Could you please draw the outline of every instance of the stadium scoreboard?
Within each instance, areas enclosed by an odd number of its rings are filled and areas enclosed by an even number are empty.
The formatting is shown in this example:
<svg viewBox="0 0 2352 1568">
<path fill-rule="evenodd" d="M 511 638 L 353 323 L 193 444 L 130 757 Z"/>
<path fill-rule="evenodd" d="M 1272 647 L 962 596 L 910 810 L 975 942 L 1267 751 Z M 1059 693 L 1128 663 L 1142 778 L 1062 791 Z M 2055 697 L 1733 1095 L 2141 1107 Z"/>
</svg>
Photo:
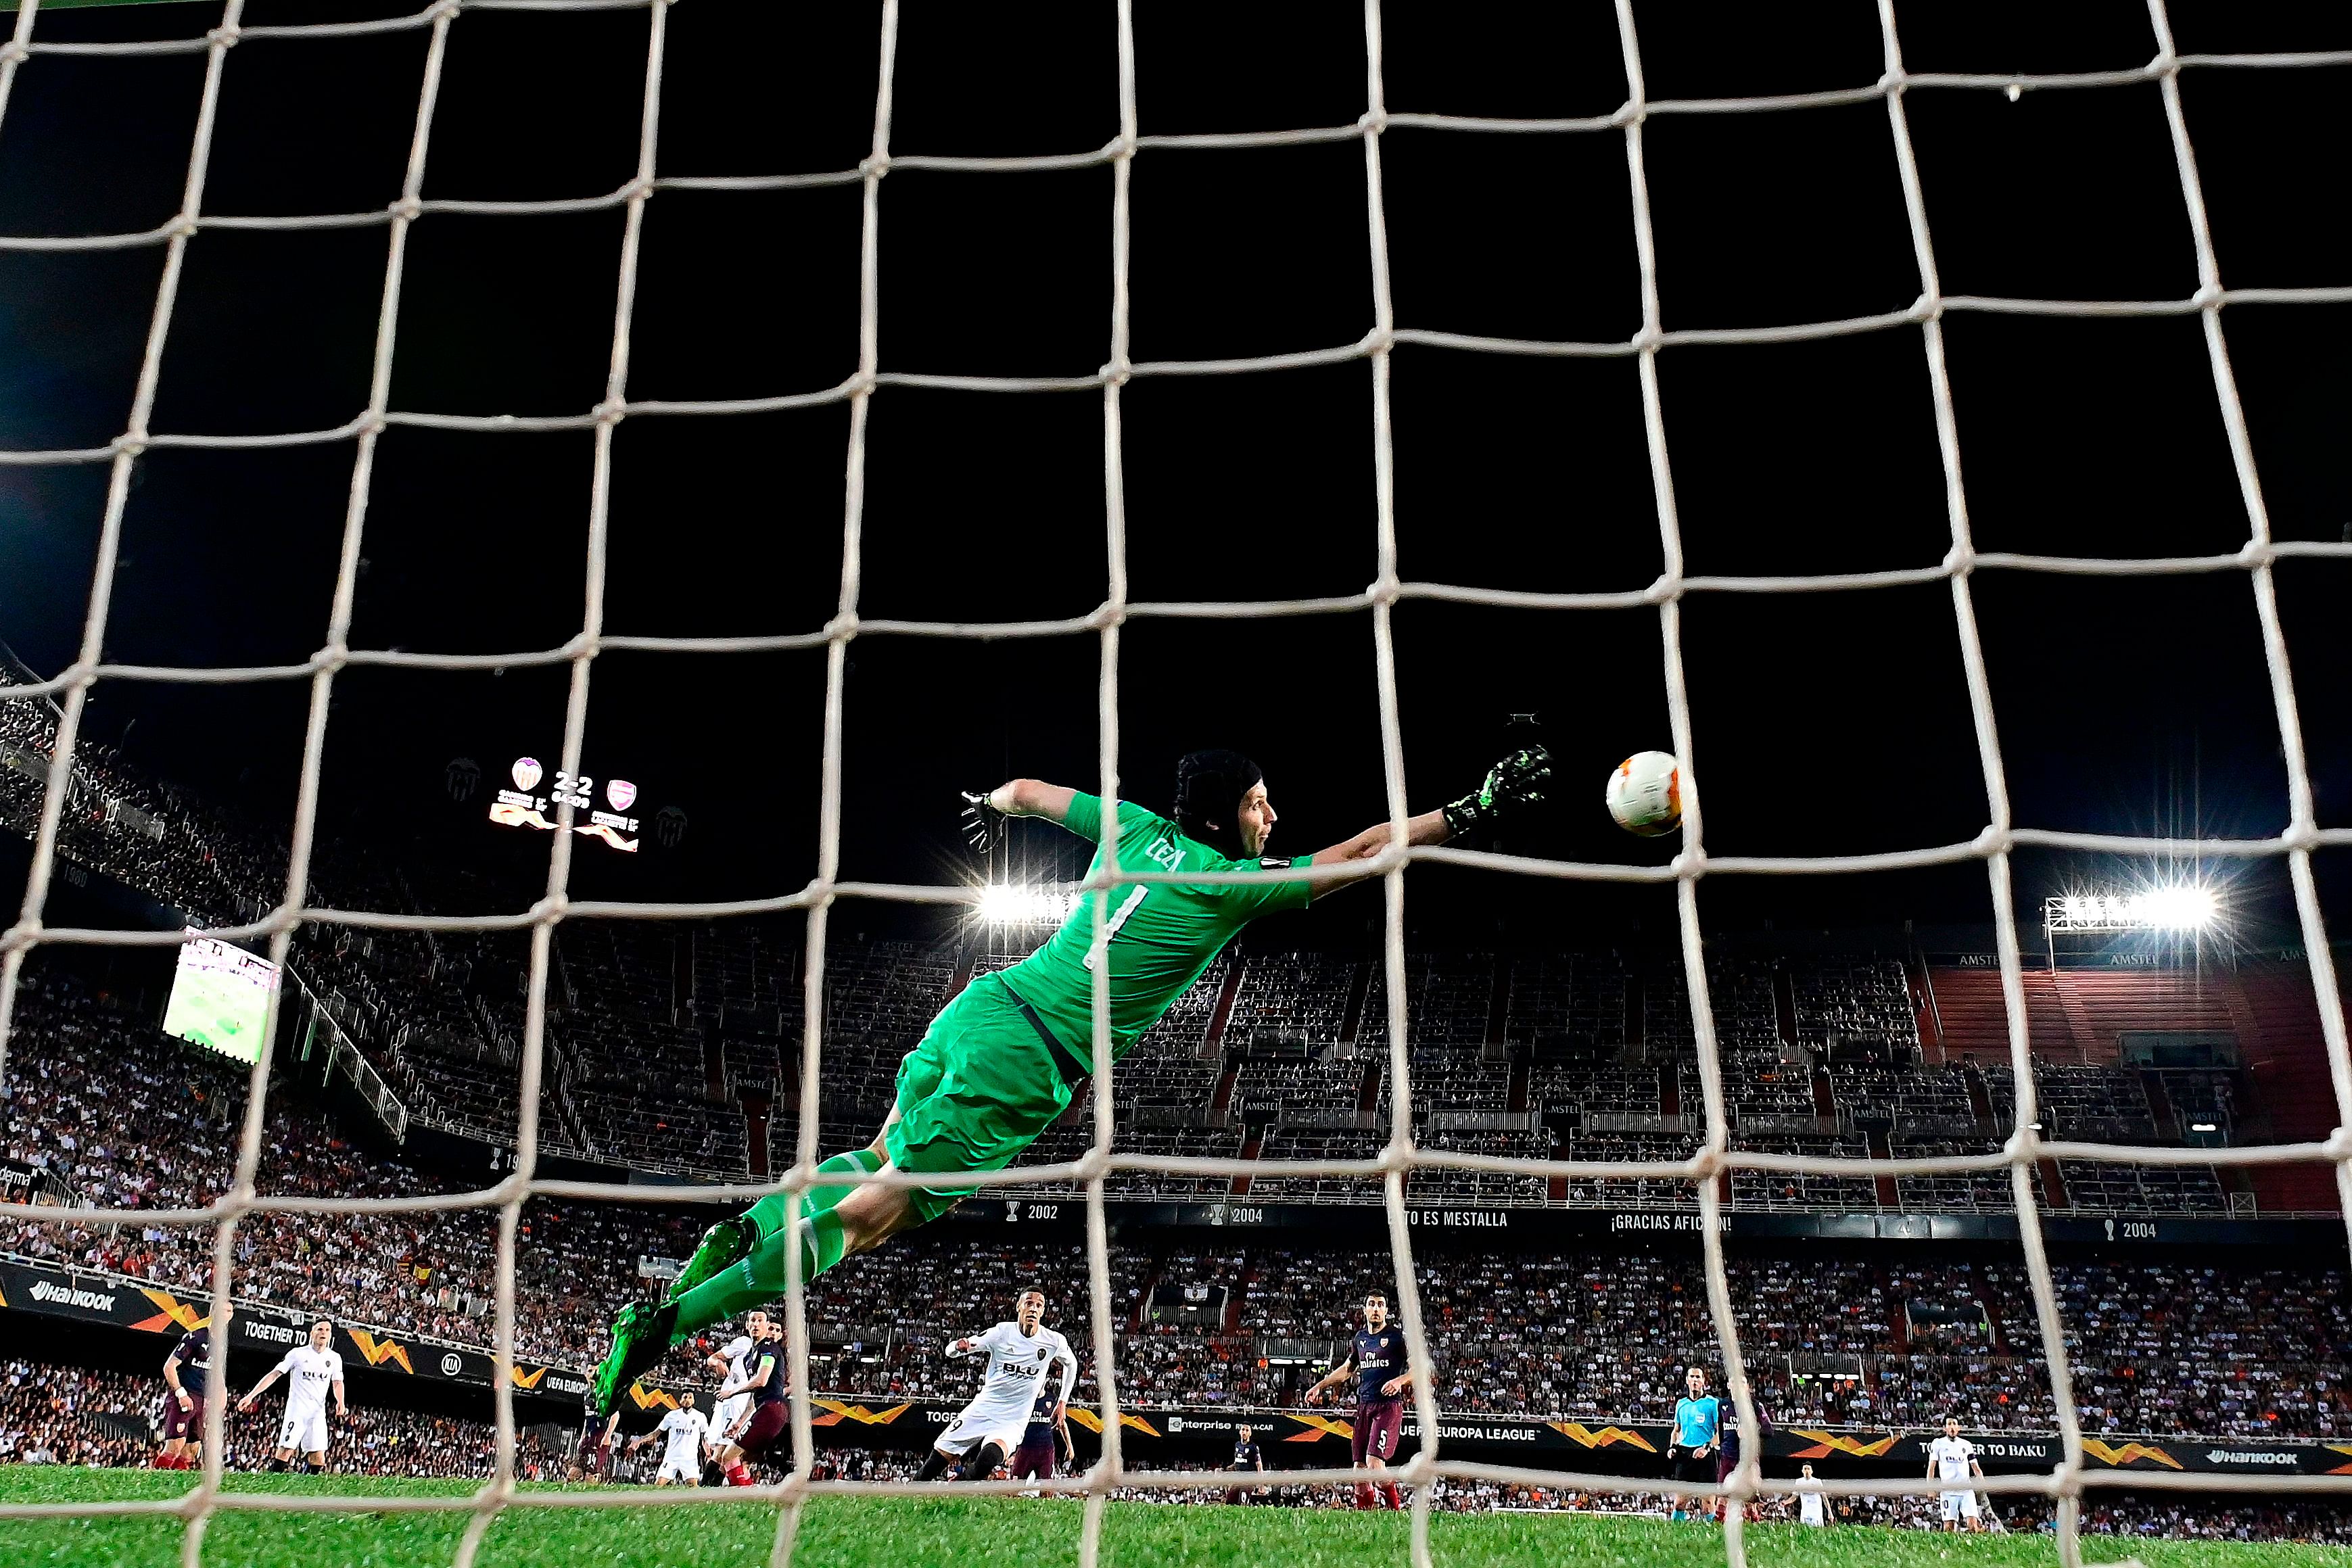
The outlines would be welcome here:
<svg viewBox="0 0 2352 1568">
<path fill-rule="evenodd" d="M 523 756 L 513 762 L 509 771 L 513 787 L 497 789 L 488 809 L 492 824 L 554 831 L 560 823 L 548 814 L 568 805 L 576 813 L 572 831 L 600 841 L 623 852 L 636 853 L 641 841 L 640 819 L 628 813 L 638 800 L 638 786 L 625 779 L 609 779 L 603 780 L 604 807 L 597 805 L 595 777 L 557 769 L 550 776 L 537 758 Z"/>
<path fill-rule="evenodd" d="M 191 927 L 179 951 L 173 983 L 162 1025 L 163 1031 L 248 1064 L 257 1060 L 267 1023 L 269 1002 L 278 985 L 278 967 L 263 957 L 222 941 L 199 936 Z"/>
</svg>

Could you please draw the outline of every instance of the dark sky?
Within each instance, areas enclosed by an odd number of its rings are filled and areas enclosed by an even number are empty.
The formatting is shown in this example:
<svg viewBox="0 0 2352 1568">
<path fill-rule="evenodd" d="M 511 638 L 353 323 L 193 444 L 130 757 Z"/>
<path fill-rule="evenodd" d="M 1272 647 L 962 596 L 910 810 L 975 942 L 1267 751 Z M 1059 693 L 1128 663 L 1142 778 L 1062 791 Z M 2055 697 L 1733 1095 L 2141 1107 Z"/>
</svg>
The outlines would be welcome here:
<svg viewBox="0 0 2352 1568">
<path fill-rule="evenodd" d="M 1722 853 L 1849 853 L 1964 840 L 1987 814 L 1946 586 L 1690 600 L 1683 625 L 1709 848 Z M 2018 821 L 2090 831 L 2268 834 L 2285 822 L 2284 770 L 2244 573 L 2111 580 L 1982 571 L 1974 583 Z M 2248 531 L 2197 319 L 2072 320 L 1955 314 L 1945 328 L 1977 546 L 2047 554 L 2155 556 L 2231 550 Z M 1935 564 L 1949 542 L 1920 330 L 1908 326 L 1806 344 L 1668 349 L 1659 365 L 1687 570 L 1700 573 L 1828 572 Z M 1558 591 L 1640 588 L 1662 564 L 1634 363 L 1403 348 L 1393 364 L 1400 569 L 1405 579 Z M 1123 397 L 1131 597 L 1229 600 L 1357 592 L 1375 573 L 1370 367 L 1363 361 L 1276 373 L 1137 380 Z M 862 613 L 1001 620 L 1085 614 L 1104 594 L 1101 397 L 886 389 L 872 402 Z M 2197 277 L 2158 87 L 1911 93 L 1908 110 L 1946 292 L 2054 298 L 2183 298 Z M 1885 106 L 1652 119 L 1645 139 L 1665 327 L 1762 327 L 1903 308 L 1919 293 Z M 663 635 L 800 632 L 821 626 L 838 595 L 846 409 L 627 420 L 615 435 L 607 630 Z M 586 766 L 691 815 L 682 848 L 630 859 L 583 843 L 574 886 L 601 897 L 753 896 L 797 888 L 813 871 L 824 653 L 606 653 L 594 669 Z M 1622 135 L 1480 135 L 1396 129 L 1382 146 L 1397 318 L 1405 326 L 1533 339 L 1623 340 L 1641 321 Z M 1372 324 L 1362 150 L 1347 141 L 1270 151 L 1146 150 L 1133 174 L 1133 358 L 1265 355 L 1353 342 Z M 579 627 L 591 437 L 396 430 L 381 444 L 352 633 L 355 645 L 479 653 L 552 647 Z M 1624 753 L 1669 746 L 1655 611 L 1503 611 L 1412 602 L 1395 614 L 1405 758 L 1416 809 L 1474 783 L 1515 710 L 1539 709 L 1559 763 L 1559 800 L 1509 846 L 1581 859 L 1664 859 L 1606 822 L 1601 785 Z M 1012 174 L 895 171 L 880 192 L 880 345 L 888 371 L 1088 375 L 1108 354 L 1111 173 L 1094 169 Z M 158 452 L 142 460 L 125 526 L 107 654 L 123 662 L 229 665 L 300 659 L 321 640 L 353 449 L 342 443 L 259 452 Z M 954 792 L 1016 772 L 1092 784 L 1097 645 L 1085 637 L 982 644 L 875 636 L 855 643 L 847 695 L 845 875 L 929 881 L 953 871 Z M 1318 848 L 1382 814 L 1370 615 L 1250 622 L 1139 621 L 1125 633 L 1121 718 L 1130 795 L 1163 807 L 1175 756 L 1202 744 L 1243 747 L 1265 766 L 1290 852 Z M 630 394 L 689 400 L 818 391 L 855 371 L 860 192 L 661 193 L 647 207 Z M 603 392 L 622 216 L 428 216 L 414 229 L 391 398 L 404 412 L 579 413 Z M 363 407 L 386 229 L 203 234 L 190 246 L 152 426 L 248 434 L 336 426 Z M 352 671 L 339 680 L 327 757 L 331 828 L 482 873 L 478 896 L 512 909 L 536 890 L 546 844 L 446 800 L 446 761 L 557 756 L 566 674 L 520 668 L 499 674 Z M 606 193 L 633 172 L 647 16 L 467 13 L 454 26 L 425 190 L 429 198 L 541 199 Z M 702 5 L 672 14 L 658 167 L 665 176 L 846 169 L 871 141 L 877 8 Z M 426 41 L 418 29 L 362 40 L 243 43 L 228 56 L 206 212 L 265 214 L 378 210 L 398 194 Z M 893 151 L 970 155 L 1080 152 L 1117 133 L 1114 14 L 1107 4 L 982 8 L 919 0 L 902 18 Z M 20 70 L 0 133 L 0 234 L 76 235 L 149 228 L 177 207 L 203 58 L 42 57 Z M 2182 85 L 2225 282 L 2235 287 L 2349 284 L 2338 209 L 2350 69 L 2191 70 Z M 1149 134 L 1348 124 L 1365 108 L 1360 9 L 1140 4 L 1136 32 L 1141 129 Z M 122 428 L 163 250 L 0 255 L 0 447 L 96 445 Z M 1610 6 L 1389 7 L 1388 107 L 1498 117 L 1606 114 L 1627 96 Z M 2277 538 L 2345 538 L 2352 306 L 2233 305 L 2226 327 Z M 306 685 L 104 685 L 89 727 L 146 768 L 281 821 L 293 797 Z M 1866 86 L 1883 68 L 1873 5 L 1636 5 L 1653 99 Z M 0 637 L 45 675 L 73 656 L 103 502 L 104 467 L 0 467 Z M 1900 6 L 1911 71 L 2048 72 L 2137 66 L 2156 51 L 2142 5 Z M 2352 561 L 2288 561 L 2277 578 L 2325 824 L 2352 823 Z M 1987 918 L 1981 869 L 1706 885 L 1707 917 L 1731 926 Z M 1431 939 L 1671 918 L 1667 894 L 1416 871 L 1414 923 Z M 2179 47 L 2218 52 L 2352 47 L 2352 13 L 2175 5 Z M 40 40 L 188 37 L 218 20 L 212 5 L 43 13 Z M 397 6 L 255 2 L 247 24 L 396 14 Z M 2020 859 L 2022 900 L 2107 868 L 2036 854 Z M 2273 922 L 2280 868 L 2264 863 L 2237 897 Z"/>
</svg>

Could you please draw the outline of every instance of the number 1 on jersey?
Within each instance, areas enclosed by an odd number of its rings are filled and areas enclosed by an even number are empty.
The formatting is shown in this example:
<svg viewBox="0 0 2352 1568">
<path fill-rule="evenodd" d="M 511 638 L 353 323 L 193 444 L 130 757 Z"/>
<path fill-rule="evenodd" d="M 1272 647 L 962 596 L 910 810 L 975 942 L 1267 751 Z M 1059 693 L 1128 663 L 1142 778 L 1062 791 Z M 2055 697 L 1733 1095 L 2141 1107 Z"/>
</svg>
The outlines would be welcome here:
<svg viewBox="0 0 2352 1568">
<path fill-rule="evenodd" d="M 1150 884 L 1139 883 L 1134 885 L 1108 920 L 1105 928 L 1106 944 L 1116 936 L 1121 927 L 1144 900 L 1150 890 Z M 1085 967 L 1091 972 L 1096 967 L 1096 951 L 1090 946 L 1084 961 Z"/>
</svg>

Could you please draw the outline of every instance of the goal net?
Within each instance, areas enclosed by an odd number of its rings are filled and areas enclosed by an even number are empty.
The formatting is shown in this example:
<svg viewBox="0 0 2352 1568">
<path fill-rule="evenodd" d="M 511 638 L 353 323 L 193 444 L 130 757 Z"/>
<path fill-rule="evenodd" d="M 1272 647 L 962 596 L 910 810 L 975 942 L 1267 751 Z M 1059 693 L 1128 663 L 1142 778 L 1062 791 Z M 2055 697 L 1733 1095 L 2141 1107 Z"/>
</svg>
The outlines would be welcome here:
<svg viewBox="0 0 2352 1568">
<path fill-rule="evenodd" d="M 2032 1172 L 2045 1158 L 2172 1166 L 2330 1162 L 2351 1197 L 2352 1132 L 2318 1143 L 2196 1149 L 2045 1140 L 2038 1130 L 2010 858 L 2021 846 L 2142 857 L 2284 857 L 2319 1006 L 2339 1123 L 2352 1127 L 2352 1063 L 2311 862 L 2316 849 L 2352 846 L 2352 832 L 2318 827 L 2273 572 L 2286 556 L 2352 557 L 2352 547 L 2273 541 L 2223 327 L 2233 304 L 2352 303 L 2352 288 L 2232 290 L 2222 286 L 2179 84 L 2184 72 L 2294 70 L 2352 62 L 2347 55 L 2196 56 L 2175 51 L 2163 0 L 2148 0 L 2158 52 L 2142 65 L 2057 77 L 1907 73 L 1892 0 L 1879 0 L 1883 74 L 1836 90 L 1765 98 L 1651 100 L 1631 0 L 1615 0 L 1628 99 L 1612 113 L 1583 119 L 1501 120 L 1392 110 L 1384 99 L 1380 0 L 1366 4 L 1364 110 L 1352 123 L 1263 133 L 1147 136 L 1139 130 L 1132 6 L 1116 0 L 1118 134 L 1103 147 L 1038 158 L 946 158 L 897 150 L 892 134 L 898 4 L 882 4 L 871 152 L 854 168 L 720 179 L 665 174 L 659 163 L 665 37 L 674 0 L 442 0 L 404 17 L 315 26 L 244 27 L 242 0 L 227 0 L 208 34 L 179 42 L 109 45 L 44 41 L 37 0 L 23 0 L 0 57 L 0 117 L 22 67 L 47 53 L 201 54 L 205 71 L 180 210 L 152 231 L 68 238 L 0 237 L 0 251 L 160 248 L 163 262 L 126 426 L 102 447 L 0 453 L 1 465 L 87 465 L 106 471 L 105 509 L 79 655 L 57 678 L 0 691 L 8 703 L 55 698 L 61 711 L 22 909 L 0 946 L 0 1052 L 26 956 L 44 944 L 175 945 L 182 935 L 47 926 L 43 922 L 86 705 L 99 682 L 308 682 L 309 713 L 285 895 L 263 918 L 209 936 L 267 942 L 281 964 L 299 925 L 529 931 L 529 998 L 512 1175 L 471 1194 L 362 1201 L 257 1193 L 272 1044 L 254 1062 L 232 1189 L 206 1209 L 76 1211 L 78 1223 L 214 1226 L 214 1322 L 226 1323 L 237 1281 L 236 1228 L 251 1214 L 477 1207 L 498 1215 L 495 1469 L 478 1492 L 402 1504 L 471 1512 L 456 1562 L 465 1568 L 503 1510 L 637 1505 L 640 1495 L 520 1490 L 513 1399 L 517 1229 L 534 1196 L 629 1202 L 807 1191 L 819 1156 L 828 916 L 842 898 L 946 904 L 974 898 L 971 888 L 854 883 L 839 877 L 847 656 L 856 639 L 877 632 L 959 639 L 1092 634 L 1100 642 L 1098 791 L 1118 797 L 1121 635 L 1130 621 L 1370 612 L 1386 805 L 1401 842 L 1407 812 L 1391 615 L 1402 601 L 1559 610 L 1655 608 L 1674 748 L 1685 760 L 1683 849 L 1667 866 L 1636 867 L 1427 847 L 1382 853 L 1389 1143 L 1373 1159 L 1272 1162 L 1138 1155 L 1118 1149 L 1106 967 L 1096 967 L 1092 1148 L 1078 1161 L 973 1176 L 986 1188 L 1072 1180 L 1084 1186 L 1102 1445 L 1091 1469 L 1045 1487 L 1085 1496 L 1082 1562 L 1095 1563 L 1112 1489 L 1223 1487 L 1228 1477 L 1130 1469 L 1123 1461 L 1105 1184 L 1114 1173 L 1362 1178 L 1380 1182 L 1396 1270 L 1396 1306 L 1412 1349 L 1419 1451 L 1385 1477 L 1412 1487 L 1412 1560 L 1428 1564 L 1431 1483 L 1441 1478 L 1631 1493 L 1655 1482 L 1466 1462 L 1446 1456 L 1404 1202 L 1414 1170 L 1688 1181 L 1697 1197 L 1707 1302 L 1743 1430 L 1759 1429 L 1725 1268 L 1719 1177 L 1728 1171 L 1867 1176 L 2005 1171 L 2011 1184 L 2061 1443 L 2054 1469 L 1980 1480 L 1983 1490 L 2055 1499 L 2061 1560 L 2079 1563 L 2079 1505 L 2087 1489 L 2197 1484 L 2087 1467 Z M 573 834 L 551 834 L 545 894 L 529 908 L 473 919 L 314 907 L 306 899 L 331 697 L 345 669 L 563 665 L 571 677 L 560 768 L 579 773 L 594 662 L 613 650 L 716 653 L 823 648 L 825 661 L 819 869 L 804 887 L 729 904 L 586 903 L 568 894 Z M 1734 1149 L 1697 915 L 1702 879 L 1880 872 L 1973 862 L 1983 864 L 1993 910 L 2016 1097 L 2015 1133 L 2000 1152 L 1937 1158 L 1844 1159 Z M 1416 1145 L 1403 920 L 1408 867 L 1425 862 L 1576 882 L 1672 883 L 1704 1105 L 1705 1142 L 1689 1160 L 1610 1164 L 1516 1159 Z M 1973 577 L 1985 570 L 2104 576 L 2242 573 L 2253 599 L 2286 767 L 2288 826 L 2263 840 L 2128 837 L 2050 831 L 2013 821 L 1973 601 Z M 1690 594 L 1784 594 L 1947 583 L 1990 817 L 1971 839 L 1880 854 L 1822 858 L 1710 856 L 1680 640 L 1682 602 Z M 539 1116 L 552 931 L 563 920 L 709 918 L 804 910 L 808 937 L 796 1159 L 772 1187 L 652 1188 L 541 1178 Z M 2084 559 L 1979 551 L 1973 546 L 1943 323 L 1954 312 L 2064 317 L 2196 317 L 2251 531 L 2239 549 L 2171 559 Z M 1949 549 L 1932 565 L 1831 576 L 1686 575 L 1656 361 L 1682 346 L 1786 343 L 1861 333 L 1916 335 L 1931 392 L 1948 513 Z M 1627 593 L 1526 592 L 1404 580 L 1398 574 L 1390 359 L 1411 344 L 1486 354 L 1629 359 L 1636 368 L 1664 570 Z M 1129 598 L 1122 464 L 1122 396 L 1138 378 L 1235 376 L 1360 360 L 1370 369 L 1377 576 L 1361 592 L 1317 600 L 1150 604 Z M 861 618 L 861 529 L 873 400 L 909 387 L 1099 393 L 1108 571 L 1098 607 L 1075 619 L 1013 623 L 886 622 Z M 2193 237 L 2199 287 L 2186 298 L 2089 301 L 1945 295 L 1906 113 L 1910 94 L 2057 91 L 2130 83 L 2158 88 Z M 1916 300 L 1885 315 L 1750 330 L 1663 328 L 1643 144 L 1652 117 L 1772 115 L 1874 101 L 1887 114 L 1917 276 Z M 721 638 L 614 635 L 604 630 L 611 455 L 624 420 L 724 416 L 821 404 L 844 405 L 848 421 L 841 590 L 832 619 L 795 634 Z M 1467 137 L 1597 137 L 1622 142 L 1641 289 L 1641 329 L 1621 341 L 1520 341 L 1400 326 L 1391 295 L 1382 137 L 1403 126 Z M 348 637 L 377 444 L 397 426 L 593 433 L 584 615 L 562 645 L 466 656 L 354 647 Z M 1206 361 L 1137 361 L 1129 356 L 1130 178 L 1135 162 L 1182 146 L 1246 150 L 1349 141 L 1362 148 L 1370 282 L 1361 337 L 1307 352 Z M 332 444 L 355 454 L 326 641 L 302 664 L 266 668 L 158 668 L 106 662 L 112 578 L 134 465 L 150 451 Z M 880 349 L 880 208 L 894 168 L 998 171 L 1107 167 L 1112 180 L 1109 309 L 1101 369 L 1087 378 L 941 377 L 886 369 Z M 771 190 L 822 183 L 862 192 L 856 372 L 814 394 L 713 401 L 634 401 L 630 344 L 645 209 L 660 192 Z M 525 214 L 559 208 L 615 210 L 625 218 L 604 391 L 594 406 L 517 419 L 397 409 L 389 396 L 409 234 L 438 212 Z M 209 229 L 285 230 L 384 224 L 390 235 L 366 407 L 335 424 L 261 436 L 202 436 L 150 427 L 190 238 Z M 592 202 L 451 203 L 424 197 L 424 178 L 447 42 L 468 13 L 641 10 L 645 45 L 635 176 Z M 223 84 L 240 44 L 405 30 L 428 40 L 401 197 L 384 210 L 340 217 L 225 218 L 206 213 L 207 163 Z M 207 1404 L 202 1480 L 184 1499 L 0 1508 L 0 1517 L 65 1511 L 172 1514 L 186 1519 L 189 1562 L 218 1511 L 284 1506 L 283 1500 L 222 1489 L 223 1402 Z M 802 1508 L 813 1496 L 908 1492 L 912 1483 L 814 1479 L 810 1407 L 793 1406 L 791 1476 L 761 1494 L 779 1507 L 774 1560 L 790 1563 Z M 1100 956 L 1111 899 L 1125 883 L 1245 879 L 1106 871 L 1087 883 Z M 1717 1491 L 1741 1501 L 1792 1487 L 1761 1475 L 1754 1443 Z M 796 1270 L 787 1291 L 793 1382 L 808 1387 L 803 1292 Z M 1937 1480 L 1822 1482 L 1832 1494 L 1934 1493 Z M 2239 1490 L 2347 1490 L 2346 1479 L 2264 1475 Z M 383 1496 L 323 1494 L 302 1507 L 381 1511 Z M 1300 1484 L 1369 1481 L 1372 1471 L 1288 1472 Z M 1740 1510 L 1726 1513 L 1726 1552 L 1745 1563 Z M 36 1222 L 56 1213 L 9 1203 L 0 1212 Z M 741 1501 L 740 1491 L 668 1502 Z M 1245 877 L 1317 878 L 1311 868 Z"/>
</svg>

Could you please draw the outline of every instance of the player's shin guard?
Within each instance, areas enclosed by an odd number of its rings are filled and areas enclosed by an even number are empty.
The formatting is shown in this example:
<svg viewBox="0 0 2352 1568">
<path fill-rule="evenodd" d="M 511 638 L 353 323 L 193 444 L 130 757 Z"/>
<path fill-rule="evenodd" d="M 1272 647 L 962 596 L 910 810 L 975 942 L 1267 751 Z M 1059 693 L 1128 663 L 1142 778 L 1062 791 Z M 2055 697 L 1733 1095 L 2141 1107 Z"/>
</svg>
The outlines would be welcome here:
<svg viewBox="0 0 2352 1568">
<path fill-rule="evenodd" d="M 786 1284 L 784 1247 L 798 1241 L 803 1285 L 840 1262 L 846 1245 L 840 1218 L 829 1209 L 802 1220 L 792 1234 L 780 1233 L 765 1237 L 747 1258 L 674 1300 L 677 1314 L 671 1333 L 677 1338 L 767 1302 L 783 1292 Z"/>
<path fill-rule="evenodd" d="M 919 1481 L 927 1481 L 939 1479 L 950 1463 L 955 1462 L 955 1457 L 935 1448 L 928 1455 L 925 1462 L 914 1479 Z"/>
<path fill-rule="evenodd" d="M 1369 1483 L 1359 1482 L 1354 1488 L 1354 1505 L 1359 1511 L 1377 1508 L 1374 1488 Z"/>
<path fill-rule="evenodd" d="M 1404 1505 L 1400 1486 L 1391 1482 L 1383 1490 L 1387 1508 L 1395 1511 L 1403 1511 Z"/>
</svg>

